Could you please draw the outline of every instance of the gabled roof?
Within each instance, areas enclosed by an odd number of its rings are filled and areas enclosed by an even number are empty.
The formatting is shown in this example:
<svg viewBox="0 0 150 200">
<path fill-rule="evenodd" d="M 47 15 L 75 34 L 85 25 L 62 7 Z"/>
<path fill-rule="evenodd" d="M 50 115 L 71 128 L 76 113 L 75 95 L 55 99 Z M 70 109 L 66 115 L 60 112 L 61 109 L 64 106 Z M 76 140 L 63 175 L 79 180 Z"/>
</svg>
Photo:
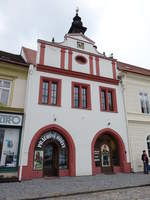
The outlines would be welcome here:
<svg viewBox="0 0 150 200">
<path fill-rule="evenodd" d="M 27 66 L 28 68 L 28 65 L 22 57 L 21 55 L 14 54 L 2 51 L 0 51 L 0 61 L 7 62 L 19 65 Z"/>
<path fill-rule="evenodd" d="M 35 66 L 36 62 L 36 58 L 37 52 L 35 50 L 24 47 L 22 47 L 22 49 L 25 55 L 26 61 L 28 64 L 34 64 Z"/>
<path fill-rule="evenodd" d="M 118 64 L 118 69 L 121 71 L 129 72 L 143 75 L 148 76 L 150 76 L 150 70 L 148 69 L 143 68 L 139 67 L 129 64 L 121 62 L 117 62 Z"/>
</svg>

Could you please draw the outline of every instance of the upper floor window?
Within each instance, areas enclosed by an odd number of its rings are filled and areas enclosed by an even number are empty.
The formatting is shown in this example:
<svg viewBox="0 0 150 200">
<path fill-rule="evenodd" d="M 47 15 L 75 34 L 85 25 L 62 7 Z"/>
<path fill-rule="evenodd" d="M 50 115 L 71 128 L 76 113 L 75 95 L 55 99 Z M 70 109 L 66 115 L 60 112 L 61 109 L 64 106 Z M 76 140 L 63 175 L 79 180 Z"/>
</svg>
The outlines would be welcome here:
<svg viewBox="0 0 150 200">
<path fill-rule="evenodd" d="M 78 83 L 73 82 L 72 85 L 72 107 L 75 108 L 90 109 L 91 109 L 91 100 L 90 89 L 90 85 L 86 84 Z"/>
<path fill-rule="evenodd" d="M 150 113 L 150 109 L 148 95 L 149 94 L 145 93 L 140 92 L 139 96 L 140 95 L 141 108 L 141 112 L 144 113 L 148 113 L 149 114 Z"/>
<path fill-rule="evenodd" d="M 7 105 L 9 104 L 9 99 L 11 88 L 11 81 L 10 80 L 6 80 L 0 79 L 0 103 Z"/>
<path fill-rule="evenodd" d="M 150 135 L 148 136 L 147 137 L 147 142 L 148 154 L 150 158 Z"/>
<path fill-rule="evenodd" d="M 117 106 L 116 97 L 116 93 L 115 89 L 109 88 L 101 87 L 99 88 L 100 92 L 100 105 L 101 111 L 117 112 Z"/>
<path fill-rule="evenodd" d="M 85 49 L 84 48 L 84 43 L 83 42 L 77 41 L 77 48 Z"/>
<path fill-rule="evenodd" d="M 41 77 L 40 84 L 39 102 L 40 104 L 44 104 L 60 106 L 61 102 L 61 80 L 57 79 L 47 78 L 45 77 Z"/>
</svg>

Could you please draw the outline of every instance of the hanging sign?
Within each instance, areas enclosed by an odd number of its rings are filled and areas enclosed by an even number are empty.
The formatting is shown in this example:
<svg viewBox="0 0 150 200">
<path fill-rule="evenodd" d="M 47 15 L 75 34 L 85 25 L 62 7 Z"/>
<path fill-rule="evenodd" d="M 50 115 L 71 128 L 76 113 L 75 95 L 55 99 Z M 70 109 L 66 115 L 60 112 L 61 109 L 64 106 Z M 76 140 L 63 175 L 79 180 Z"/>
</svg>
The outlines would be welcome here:
<svg viewBox="0 0 150 200">
<path fill-rule="evenodd" d="M 66 143 L 62 136 L 56 132 L 52 131 L 48 132 L 42 136 L 38 142 L 37 146 L 38 148 L 42 148 L 44 142 L 48 140 L 54 140 L 58 142 L 60 144 L 61 148 L 66 148 Z"/>
</svg>

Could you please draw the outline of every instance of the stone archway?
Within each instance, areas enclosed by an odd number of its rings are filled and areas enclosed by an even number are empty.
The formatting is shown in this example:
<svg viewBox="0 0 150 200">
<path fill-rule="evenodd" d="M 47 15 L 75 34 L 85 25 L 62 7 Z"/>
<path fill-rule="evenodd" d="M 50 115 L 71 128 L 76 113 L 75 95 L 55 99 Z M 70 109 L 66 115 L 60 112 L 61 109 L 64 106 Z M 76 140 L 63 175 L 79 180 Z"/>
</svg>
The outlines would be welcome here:
<svg viewBox="0 0 150 200">
<path fill-rule="evenodd" d="M 125 146 L 123 141 L 121 137 L 117 132 L 112 129 L 108 128 L 104 128 L 106 129 L 103 129 L 96 133 L 92 141 L 91 146 L 92 162 L 92 174 L 94 175 L 98 173 L 101 173 L 101 169 L 96 167 L 94 159 L 94 148 L 97 140 L 102 137 L 106 134 L 109 135 L 115 139 L 117 143 L 118 147 L 119 154 L 120 166 L 115 166 L 113 167 L 113 171 L 114 173 L 119 172 L 124 172 L 128 173 L 132 170 L 131 169 L 130 163 L 127 163 L 126 152 Z"/>
<path fill-rule="evenodd" d="M 58 125 L 54 124 L 50 125 L 48 125 L 44 127 L 43 127 L 37 131 L 33 137 L 29 147 L 28 156 L 28 164 L 27 166 L 23 166 L 22 173 L 22 180 L 35 178 L 39 178 L 43 176 L 42 171 L 37 171 L 33 169 L 34 159 L 34 150 L 37 143 L 37 142 L 42 135 L 48 131 L 49 131 L 53 130 L 58 132 L 64 137 L 68 144 L 69 156 L 69 162 L 68 164 L 69 168 L 68 170 L 60 171 L 59 177 L 60 176 L 74 176 L 76 175 L 75 158 L 75 145 L 72 138 L 68 132 L 65 129 Z"/>
</svg>

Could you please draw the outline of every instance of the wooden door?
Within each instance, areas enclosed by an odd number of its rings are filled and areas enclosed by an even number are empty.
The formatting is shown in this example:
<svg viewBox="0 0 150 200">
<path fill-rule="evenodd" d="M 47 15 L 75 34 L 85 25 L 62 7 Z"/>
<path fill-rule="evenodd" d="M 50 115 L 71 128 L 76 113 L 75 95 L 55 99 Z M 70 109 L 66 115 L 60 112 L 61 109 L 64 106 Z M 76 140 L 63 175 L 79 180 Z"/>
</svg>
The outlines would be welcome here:
<svg viewBox="0 0 150 200">
<path fill-rule="evenodd" d="M 47 144 L 44 148 L 44 152 L 43 167 L 43 175 L 46 176 L 57 176 L 58 174 L 58 167 L 59 169 L 58 160 L 58 150 L 59 150 L 57 146 L 53 144 Z"/>
</svg>

